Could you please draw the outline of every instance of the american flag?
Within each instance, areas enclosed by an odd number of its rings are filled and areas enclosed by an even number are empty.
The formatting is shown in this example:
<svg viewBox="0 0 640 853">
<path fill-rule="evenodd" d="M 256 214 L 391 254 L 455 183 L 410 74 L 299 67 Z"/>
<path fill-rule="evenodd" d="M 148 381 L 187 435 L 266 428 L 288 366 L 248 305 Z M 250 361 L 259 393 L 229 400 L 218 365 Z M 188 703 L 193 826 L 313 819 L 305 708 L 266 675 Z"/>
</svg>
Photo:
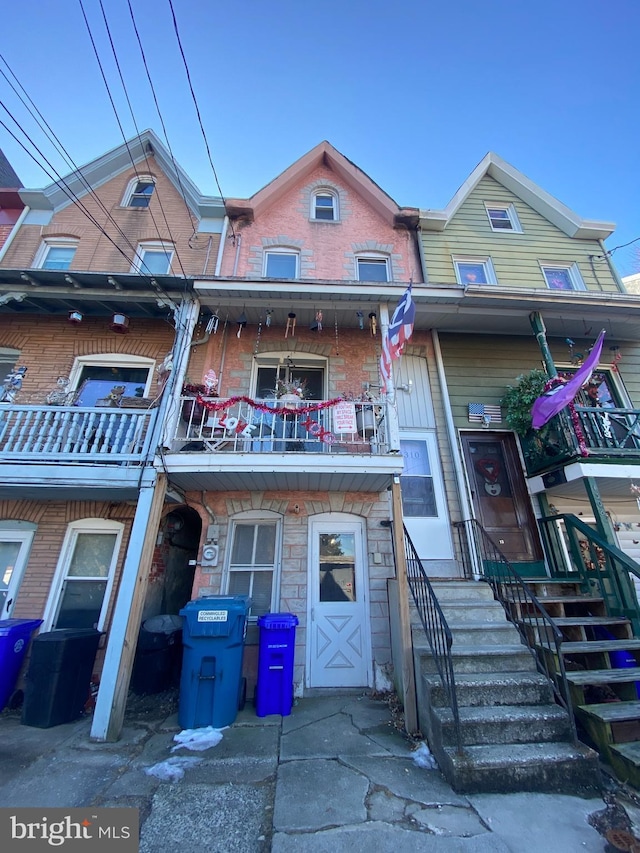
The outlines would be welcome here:
<svg viewBox="0 0 640 853">
<path fill-rule="evenodd" d="M 382 339 L 382 350 L 380 362 L 381 386 L 383 391 L 386 392 L 391 375 L 391 362 L 402 355 L 406 344 L 413 332 L 415 316 L 415 305 L 412 300 L 412 281 L 401 298 L 393 314 L 387 333 Z"/>
</svg>

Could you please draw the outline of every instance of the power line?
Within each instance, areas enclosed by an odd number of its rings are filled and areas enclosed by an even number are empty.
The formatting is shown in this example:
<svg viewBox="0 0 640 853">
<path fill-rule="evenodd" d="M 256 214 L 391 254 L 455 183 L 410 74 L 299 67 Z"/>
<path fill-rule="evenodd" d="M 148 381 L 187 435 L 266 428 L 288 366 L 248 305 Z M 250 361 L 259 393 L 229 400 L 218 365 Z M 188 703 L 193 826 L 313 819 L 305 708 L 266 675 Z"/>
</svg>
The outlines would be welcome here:
<svg viewBox="0 0 640 853">
<path fill-rule="evenodd" d="M 207 153 L 208 158 L 223 205 L 226 212 L 226 201 L 221 188 L 216 169 L 214 165 L 210 148 L 203 124 L 200 111 L 192 83 L 189 68 L 183 48 L 172 0 L 168 0 L 173 22 L 174 30 L 183 62 L 190 90 Z M 235 234 L 232 221 L 229 222 L 233 238 L 235 238 Z"/>
</svg>

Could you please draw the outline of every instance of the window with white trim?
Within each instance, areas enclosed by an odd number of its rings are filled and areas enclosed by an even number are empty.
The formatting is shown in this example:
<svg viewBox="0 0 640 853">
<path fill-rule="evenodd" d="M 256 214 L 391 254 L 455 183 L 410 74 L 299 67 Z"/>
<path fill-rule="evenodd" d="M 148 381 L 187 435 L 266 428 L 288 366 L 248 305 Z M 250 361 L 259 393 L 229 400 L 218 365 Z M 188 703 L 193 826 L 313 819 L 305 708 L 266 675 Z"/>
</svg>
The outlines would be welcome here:
<svg viewBox="0 0 640 853">
<path fill-rule="evenodd" d="M 427 442 L 419 440 L 407 440 L 403 439 L 400 443 L 404 466 L 400 480 L 402 496 L 403 514 L 408 517 L 437 517 L 438 515 L 433 477 L 429 456 Z"/>
<path fill-rule="evenodd" d="M 357 281 L 386 282 L 390 280 L 389 271 L 389 258 L 378 255 L 360 255 L 356 258 L 357 276 Z"/>
<path fill-rule="evenodd" d="M 512 204 L 505 204 L 485 202 L 485 207 L 490 224 L 493 231 L 523 233 L 515 208 Z"/>
<path fill-rule="evenodd" d="M 132 272 L 138 272 L 144 275 L 156 275 L 169 274 L 171 271 L 171 265 L 174 253 L 174 248 L 172 244 L 159 241 L 147 241 L 138 245 L 134 262 L 132 268 Z"/>
<path fill-rule="evenodd" d="M 115 386 L 125 386 L 124 396 L 133 397 L 148 397 L 150 392 L 155 364 L 155 360 L 144 357 L 121 354 L 104 354 L 100 356 L 81 356 L 77 358 L 70 374 L 69 390 L 76 393 L 73 403 L 78 406 L 95 406 L 98 399 L 106 398 Z"/>
<path fill-rule="evenodd" d="M 122 206 L 127 207 L 148 208 L 155 189 L 155 181 L 153 177 L 149 176 L 137 176 L 129 182 L 122 202 Z"/>
<path fill-rule="evenodd" d="M 73 522 L 68 527 L 45 612 L 43 630 L 52 630 L 66 628 L 95 628 L 103 631 L 124 528 L 123 523 L 94 518 Z"/>
<path fill-rule="evenodd" d="M 311 219 L 319 221 L 337 221 L 339 217 L 338 198 L 337 194 L 330 190 L 326 189 L 322 189 L 315 192 L 312 197 Z"/>
<path fill-rule="evenodd" d="M 43 242 L 37 252 L 33 264 L 33 268 L 53 270 L 65 270 L 69 269 L 76 253 L 79 241 L 71 238 L 47 238 Z"/>
<path fill-rule="evenodd" d="M 584 291 L 586 288 L 584 281 L 575 263 L 570 263 L 540 262 L 541 269 L 548 288 L 552 290 L 579 291 Z"/>
<path fill-rule="evenodd" d="M 274 248 L 264 251 L 264 260 L 263 275 L 266 277 L 284 279 L 293 279 L 298 278 L 299 257 L 298 253 L 287 248 Z"/>
<path fill-rule="evenodd" d="M 248 514 L 232 520 L 230 535 L 230 547 L 227 574 L 227 593 L 234 595 L 248 595 L 251 599 L 250 621 L 254 621 L 265 613 L 277 611 L 279 579 L 278 573 L 280 542 L 280 517 L 258 516 Z"/>
<path fill-rule="evenodd" d="M 13 610 L 28 558 L 35 531 L 35 525 L 27 522 L 7 522 L 0 522 L 0 619 L 6 619 L 10 617 Z"/>
<path fill-rule="evenodd" d="M 491 284 L 496 284 L 497 280 L 491 259 L 490 257 L 463 257 L 459 256 L 453 258 L 454 267 L 458 283 L 464 285 Z"/>
</svg>

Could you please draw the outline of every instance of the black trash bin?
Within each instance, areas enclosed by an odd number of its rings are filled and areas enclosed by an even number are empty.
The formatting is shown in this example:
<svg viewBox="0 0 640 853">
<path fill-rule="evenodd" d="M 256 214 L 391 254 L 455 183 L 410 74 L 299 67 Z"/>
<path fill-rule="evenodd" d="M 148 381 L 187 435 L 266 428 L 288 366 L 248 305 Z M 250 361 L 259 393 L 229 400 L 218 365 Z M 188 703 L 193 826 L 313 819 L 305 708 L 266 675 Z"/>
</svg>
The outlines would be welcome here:
<svg viewBox="0 0 640 853">
<path fill-rule="evenodd" d="M 32 727 L 46 728 L 73 721 L 81 716 L 89 696 L 91 677 L 101 633 L 93 629 L 62 629 L 44 633 L 34 638 L 26 680 L 25 695 L 21 723 Z"/>
<path fill-rule="evenodd" d="M 130 687 L 137 695 L 158 693 L 178 686 L 179 682 L 182 654 L 182 617 L 171 614 L 160 614 L 144 621 L 140 629 Z"/>
</svg>

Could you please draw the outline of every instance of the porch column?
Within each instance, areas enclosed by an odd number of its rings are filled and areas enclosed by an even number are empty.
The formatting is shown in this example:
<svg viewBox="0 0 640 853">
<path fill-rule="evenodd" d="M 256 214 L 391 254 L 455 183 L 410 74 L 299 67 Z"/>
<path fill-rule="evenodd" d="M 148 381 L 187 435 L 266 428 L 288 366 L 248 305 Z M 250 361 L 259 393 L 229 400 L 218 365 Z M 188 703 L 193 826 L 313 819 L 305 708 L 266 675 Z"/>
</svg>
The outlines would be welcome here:
<svg viewBox="0 0 640 853">
<path fill-rule="evenodd" d="M 147 468 L 144 472 L 113 615 L 105 659 L 90 735 L 91 741 L 112 742 L 118 740 L 122 728 L 127 697 L 150 569 L 162 510 L 167 489 L 167 475 L 157 473 L 153 468 Z"/>
</svg>

